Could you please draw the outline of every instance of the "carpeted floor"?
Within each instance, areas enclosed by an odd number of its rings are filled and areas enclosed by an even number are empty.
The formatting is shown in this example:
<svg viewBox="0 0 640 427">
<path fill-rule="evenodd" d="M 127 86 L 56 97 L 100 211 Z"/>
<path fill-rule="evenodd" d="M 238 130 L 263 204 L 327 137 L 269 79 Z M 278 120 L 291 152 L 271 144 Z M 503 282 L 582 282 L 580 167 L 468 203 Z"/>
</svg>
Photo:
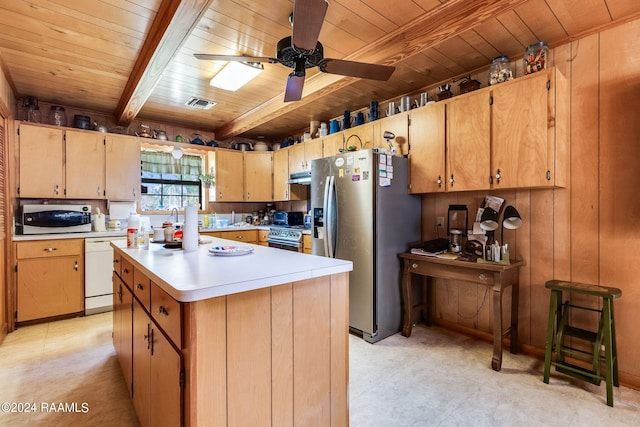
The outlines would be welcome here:
<svg viewBox="0 0 640 427">
<path fill-rule="evenodd" d="M 354 336 L 350 336 L 350 423 L 351 427 L 430 426 L 541 426 L 551 425 L 574 426 L 625 426 L 640 425 L 640 392 L 623 387 L 614 389 L 614 408 L 606 406 L 604 384 L 598 387 L 558 374 L 553 374 L 549 385 L 542 383 L 542 363 L 530 357 L 505 353 L 502 372 L 490 370 L 492 347 L 488 343 L 435 327 L 416 326 L 410 339 L 397 334 L 373 345 Z M 0 402 L 37 403 L 37 410 L 29 412 L 23 404 L 23 413 L 0 411 L 0 426 L 138 426 L 137 420 L 111 344 L 111 313 L 24 327 L 9 335 L 0 347 Z M 54 411 L 58 402 L 71 403 L 66 412 Z M 42 403 L 48 406 L 48 412 L 43 412 Z"/>
</svg>

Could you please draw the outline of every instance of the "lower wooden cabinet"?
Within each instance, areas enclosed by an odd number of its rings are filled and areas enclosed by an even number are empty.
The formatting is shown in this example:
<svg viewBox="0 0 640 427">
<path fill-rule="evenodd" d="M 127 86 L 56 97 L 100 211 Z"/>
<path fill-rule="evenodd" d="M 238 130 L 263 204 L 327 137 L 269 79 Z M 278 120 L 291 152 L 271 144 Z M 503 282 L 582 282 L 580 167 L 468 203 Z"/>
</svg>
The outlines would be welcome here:
<svg viewBox="0 0 640 427">
<path fill-rule="evenodd" d="M 113 278 L 113 293 L 114 297 L 113 312 L 113 343 L 129 394 L 132 395 L 132 326 L 132 312 L 133 296 L 131 291 L 114 271 Z"/>
<path fill-rule="evenodd" d="M 113 344 L 141 426 L 165 426 L 169 427 L 182 425 L 182 409 L 184 378 L 182 355 L 180 351 L 182 323 L 181 304 L 174 300 L 160 289 L 139 270 L 123 259 L 121 275 L 113 273 L 114 293 L 113 332 Z M 128 284 L 132 284 L 136 291 L 129 288 Z M 164 325 L 165 331 L 158 325 Z"/>
<path fill-rule="evenodd" d="M 311 235 L 309 234 L 303 234 L 303 252 L 309 254 L 313 253 L 312 252 L 311 243 Z"/>
<path fill-rule="evenodd" d="M 160 329 L 138 301 L 134 299 L 133 306 L 133 401 L 141 426 L 181 426 L 181 404 L 182 398 L 181 375 L 182 369 L 181 356 L 173 347 L 169 340 Z"/>
<path fill-rule="evenodd" d="M 208 236 L 215 237 L 248 243 L 258 243 L 258 229 L 245 230 L 239 229 L 237 230 L 232 230 L 209 232 L 201 232 L 200 234 Z"/>
<path fill-rule="evenodd" d="M 74 239 L 64 240 L 45 240 L 22 242 L 16 243 L 17 263 L 17 322 L 22 322 L 82 312 L 84 308 L 84 276 L 83 239 Z"/>
</svg>

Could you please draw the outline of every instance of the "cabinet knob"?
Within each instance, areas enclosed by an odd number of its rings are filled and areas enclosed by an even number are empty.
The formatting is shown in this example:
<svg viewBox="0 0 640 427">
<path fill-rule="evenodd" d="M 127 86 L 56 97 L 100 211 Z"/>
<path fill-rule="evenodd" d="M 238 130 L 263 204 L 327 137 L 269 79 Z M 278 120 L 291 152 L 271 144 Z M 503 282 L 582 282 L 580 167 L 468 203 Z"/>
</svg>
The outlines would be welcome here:
<svg viewBox="0 0 640 427">
<path fill-rule="evenodd" d="M 55 185 L 54 192 L 56 195 L 59 194 L 59 185 Z"/>
<path fill-rule="evenodd" d="M 167 316 L 169 315 L 168 311 L 166 310 L 164 306 L 160 305 L 158 309 L 159 314 L 161 314 Z"/>
<path fill-rule="evenodd" d="M 74 267 L 75 271 L 78 271 L 79 269 L 79 265 L 77 261 L 74 263 Z"/>
<path fill-rule="evenodd" d="M 243 235 L 238 235 L 235 237 L 239 240 L 242 240 L 243 239 Z"/>
<path fill-rule="evenodd" d="M 480 280 L 485 281 L 487 280 L 487 275 L 483 273 L 480 273 L 482 274 L 478 274 L 480 275 L 478 276 Z"/>
<path fill-rule="evenodd" d="M 247 200 L 250 200 L 250 192 L 247 192 Z"/>
<path fill-rule="evenodd" d="M 415 263 L 413 263 L 411 267 L 415 269 L 416 268 L 419 266 Z"/>
<path fill-rule="evenodd" d="M 97 188 L 97 195 L 100 196 L 101 194 L 101 190 L 99 185 Z"/>
<path fill-rule="evenodd" d="M 48 252 L 52 252 L 58 249 L 53 247 L 47 247 L 49 248 L 44 248 L 43 251 Z"/>
<path fill-rule="evenodd" d="M 454 176 L 452 173 L 450 178 L 449 182 L 450 180 L 450 185 L 453 186 L 454 182 Z"/>
<path fill-rule="evenodd" d="M 437 183 L 439 188 L 440 187 L 442 186 L 442 180 L 441 176 L 438 176 Z"/>
<path fill-rule="evenodd" d="M 126 268 L 124 268 L 123 271 L 125 274 L 129 274 L 129 270 Z"/>
<path fill-rule="evenodd" d="M 495 177 L 498 184 L 500 183 L 501 176 L 501 172 L 500 169 L 497 169 L 497 171 Z"/>
<path fill-rule="evenodd" d="M 136 286 L 137 289 L 139 290 L 143 290 L 144 288 L 142 284 L 138 283 Z"/>
</svg>

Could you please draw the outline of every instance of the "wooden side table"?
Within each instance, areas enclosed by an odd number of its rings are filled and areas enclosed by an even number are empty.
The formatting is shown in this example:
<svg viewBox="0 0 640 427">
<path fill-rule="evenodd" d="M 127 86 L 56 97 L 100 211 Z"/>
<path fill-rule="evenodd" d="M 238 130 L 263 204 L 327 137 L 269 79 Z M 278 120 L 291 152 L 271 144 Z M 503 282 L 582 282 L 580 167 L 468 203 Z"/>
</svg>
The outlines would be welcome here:
<svg viewBox="0 0 640 427">
<path fill-rule="evenodd" d="M 402 297 L 403 301 L 403 324 L 402 335 L 408 338 L 411 334 L 413 323 L 413 310 L 420 309 L 424 321 L 429 324 L 431 316 L 428 298 L 430 282 L 426 284 L 423 294 L 423 299 L 415 306 L 412 300 L 412 288 L 411 275 L 416 274 L 433 278 L 453 279 L 471 283 L 484 285 L 493 288 L 493 353 L 491 365 L 493 370 L 500 371 L 502 362 L 502 337 L 510 335 L 510 352 L 516 355 L 518 351 L 518 305 L 519 269 L 523 261 L 514 261 L 508 265 L 482 263 L 444 259 L 408 253 L 398 254 L 403 261 Z M 510 328 L 504 329 L 502 311 L 502 298 L 504 290 L 511 286 L 512 303 Z"/>
</svg>

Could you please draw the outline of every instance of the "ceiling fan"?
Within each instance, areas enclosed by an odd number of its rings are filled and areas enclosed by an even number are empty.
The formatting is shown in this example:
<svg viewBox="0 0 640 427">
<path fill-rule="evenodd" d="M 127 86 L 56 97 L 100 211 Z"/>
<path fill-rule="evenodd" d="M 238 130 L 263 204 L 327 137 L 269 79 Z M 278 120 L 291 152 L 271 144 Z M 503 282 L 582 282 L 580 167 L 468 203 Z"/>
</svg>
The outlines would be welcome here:
<svg viewBox="0 0 640 427">
<path fill-rule="evenodd" d="M 197 59 L 206 60 L 235 61 L 259 63 L 264 62 L 281 64 L 293 69 L 287 80 L 284 99 L 285 102 L 301 100 L 306 73 L 305 69 L 317 66 L 321 72 L 361 78 L 385 81 L 390 78 L 396 67 L 336 59 L 324 58 L 322 44 L 317 40 L 326 14 L 329 0 L 294 0 L 293 14 L 289 17 L 292 24 L 292 35 L 282 39 L 276 44 L 276 57 L 265 57 L 205 54 L 193 54 Z"/>
</svg>

